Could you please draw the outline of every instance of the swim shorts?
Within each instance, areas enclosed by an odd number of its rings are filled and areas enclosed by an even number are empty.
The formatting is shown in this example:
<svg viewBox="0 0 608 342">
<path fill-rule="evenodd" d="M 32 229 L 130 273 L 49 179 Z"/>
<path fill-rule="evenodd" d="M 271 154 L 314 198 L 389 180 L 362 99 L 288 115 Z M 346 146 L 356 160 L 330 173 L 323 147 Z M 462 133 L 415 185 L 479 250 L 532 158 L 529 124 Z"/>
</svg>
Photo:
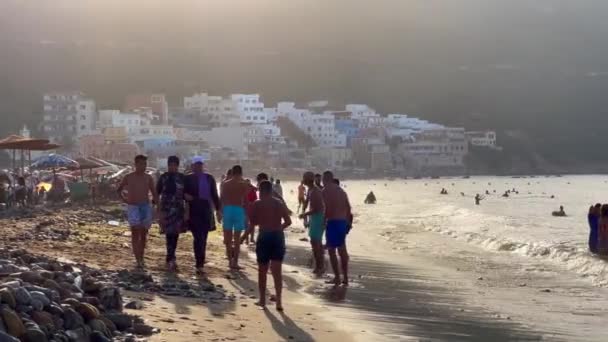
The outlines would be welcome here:
<svg viewBox="0 0 608 342">
<path fill-rule="evenodd" d="M 260 230 L 256 243 L 256 250 L 257 262 L 260 264 L 266 264 L 272 261 L 283 261 L 286 250 L 284 234 L 282 230 Z"/>
<path fill-rule="evenodd" d="M 142 226 L 146 229 L 150 228 L 152 224 L 153 215 L 152 206 L 148 203 L 141 203 L 143 204 L 131 205 L 127 205 L 127 214 L 129 225 L 132 227 L 138 226 Z"/>
<path fill-rule="evenodd" d="M 322 241 L 323 235 L 325 228 L 324 226 L 325 222 L 323 213 L 316 213 L 311 215 L 310 214 L 309 223 L 309 236 L 312 241 Z"/>
<path fill-rule="evenodd" d="M 328 248 L 336 248 L 344 246 L 347 233 L 348 233 L 348 222 L 345 220 L 328 220 L 326 230 L 326 244 Z"/>
<path fill-rule="evenodd" d="M 223 230 L 232 230 L 238 232 L 243 232 L 246 228 L 246 216 L 244 208 L 240 206 L 227 205 L 223 207 Z"/>
</svg>

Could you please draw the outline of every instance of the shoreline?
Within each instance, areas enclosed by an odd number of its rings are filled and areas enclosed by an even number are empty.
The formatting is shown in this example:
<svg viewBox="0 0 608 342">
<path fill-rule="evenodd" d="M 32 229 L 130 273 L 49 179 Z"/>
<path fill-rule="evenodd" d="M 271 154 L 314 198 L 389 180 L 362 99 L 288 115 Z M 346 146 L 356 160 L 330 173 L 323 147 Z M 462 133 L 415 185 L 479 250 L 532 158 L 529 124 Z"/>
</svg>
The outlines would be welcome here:
<svg viewBox="0 0 608 342">
<path fill-rule="evenodd" d="M 348 332 L 337 328 L 336 324 L 321 317 L 322 308 L 316 305 L 310 305 L 299 292 L 301 286 L 288 272 L 284 272 L 284 312 L 279 314 L 270 301 L 267 310 L 261 310 L 254 304 L 257 299 L 257 267 L 252 259 L 243 254 L 241 265 L 244 270 L 237 272 L 228 272 L 220 232 L 211 233 L 208 244 L 206 269 L 209 278 L 203 280 L 195 276 L 191 234 L 187 233 L 180 236 L 177 255 L 180 272 L 176 274 L 167 274 L 164 269 L 164 238 L 154 226 L 151 230 L 145 258 L 147 266 L 146 273 L 129 271 L 135 266 L 130 249 L 130 233 L 128 227 L 110 225 L 107 221 L 119 218 L 99 213 L 107 209 L 95 210 L 90 207 L 64 207 L 53 210 L 39 209 L 29 210 L 24 214 L 2 219 L 5 233 L 0 239 L 5 247 L 25 248 L 37 254 L 76 264 L 82 264 L 116 274 L 126 303 L 134 301 L 139 303 L 135 309 L 124 309 L 126 313 L 139 316 L 150 326 L 161 329 L 159 333 L 145 338 L 149 341 L 257 341 L 268 342 L 293 340 L 298 341 L 314 341 L 337 340 L 348 342 L 355 341 Z M 268 292 L 273 294 L 274 288 L 270 277 Z M 107 212 L 119 213 L 115 205 Z"/>
</svg>

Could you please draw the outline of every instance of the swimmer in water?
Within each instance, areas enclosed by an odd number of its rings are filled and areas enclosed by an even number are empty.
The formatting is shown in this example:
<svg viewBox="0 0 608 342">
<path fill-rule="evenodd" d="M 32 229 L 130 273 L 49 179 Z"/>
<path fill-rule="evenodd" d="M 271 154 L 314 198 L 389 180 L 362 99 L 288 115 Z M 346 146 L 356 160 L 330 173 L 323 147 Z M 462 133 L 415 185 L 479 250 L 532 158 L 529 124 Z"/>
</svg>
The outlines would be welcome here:
<svg viewBox="0 0 608 342">
<path fill-rule="evenodd" d="M 476 194 L 475 199 L 475 203 L 476 205 L 480 205 L 480 202 L 485 198 L 480 195 L 481 194 Z"/>
</svg>

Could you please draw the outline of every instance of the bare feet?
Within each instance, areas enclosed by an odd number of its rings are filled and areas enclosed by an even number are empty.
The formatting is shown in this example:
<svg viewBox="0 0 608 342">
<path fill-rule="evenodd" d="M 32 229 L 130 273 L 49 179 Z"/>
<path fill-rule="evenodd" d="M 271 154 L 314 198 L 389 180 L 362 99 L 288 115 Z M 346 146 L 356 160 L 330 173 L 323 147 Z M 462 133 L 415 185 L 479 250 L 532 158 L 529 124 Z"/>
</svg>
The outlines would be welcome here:
<svg viewBox="0 0 608 342">
<path fill-rule="evenodd" d="M 282 305 L 277 303 L 276 307 L 277 311 L 282 312 L 284 311 L 284 309 Z"/>
<path fill-rule="evenodd" d="M 332 278 L 334 279 L 328 280 L 324 283 L 328 284 L 332 284 L 336 286 L 340 285 L 340 279 L 341 278 L 337 277 Z"/>
<path fill-rule="evenodd" d="M 199 276 L 205 276 L 206 274 L 203 268 L 204 267 L 198 267 L 196 270 L 196 275 Z"/>
<path fill-rule="evenodd" d="M 259 301 L 254 304 L 259 307 L 260 310 L 266 310 L 266 303 L 264 302 Z"/>
</svg>

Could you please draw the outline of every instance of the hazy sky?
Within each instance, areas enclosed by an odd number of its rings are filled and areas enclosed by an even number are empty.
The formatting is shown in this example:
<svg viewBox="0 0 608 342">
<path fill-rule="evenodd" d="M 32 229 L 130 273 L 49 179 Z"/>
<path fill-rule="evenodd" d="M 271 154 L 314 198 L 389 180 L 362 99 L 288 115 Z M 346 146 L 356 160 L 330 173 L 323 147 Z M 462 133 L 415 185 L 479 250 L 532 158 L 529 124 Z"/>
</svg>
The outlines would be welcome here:
<svg viewBox="0 0 608 342">
<path fill-rule="evenodd" d="M 1 0 L 0 6 L 0 78 L 0 92 L 11 100 L 1 105 L 17 108 L 30 104 L 29 112 L 40 105 L 31 101 L 43 91 L 57 88 L 84 89 L 106 106 L 120 105 L 123 93 L 143 90 L 166 91 L 174 101 L 189 92 L 204 90 L 224 94 L 231 92 L 260 91 L 268 102 L 284 99 L 303 100 L 327 99 L 337 102 L 367 102 L 385 112 L 408 112 L 450 123 L 517 126 L 531 118 L 582 115 L 606 117 L 608 105 L 604 92 L 608 84 L 608 23 L 605 19 L 608 1 L 604 0 L 221 0 L 215 1 L 189 0 Z M 15 98 L 16 93 L 28 96 Z"/>
</svg>

